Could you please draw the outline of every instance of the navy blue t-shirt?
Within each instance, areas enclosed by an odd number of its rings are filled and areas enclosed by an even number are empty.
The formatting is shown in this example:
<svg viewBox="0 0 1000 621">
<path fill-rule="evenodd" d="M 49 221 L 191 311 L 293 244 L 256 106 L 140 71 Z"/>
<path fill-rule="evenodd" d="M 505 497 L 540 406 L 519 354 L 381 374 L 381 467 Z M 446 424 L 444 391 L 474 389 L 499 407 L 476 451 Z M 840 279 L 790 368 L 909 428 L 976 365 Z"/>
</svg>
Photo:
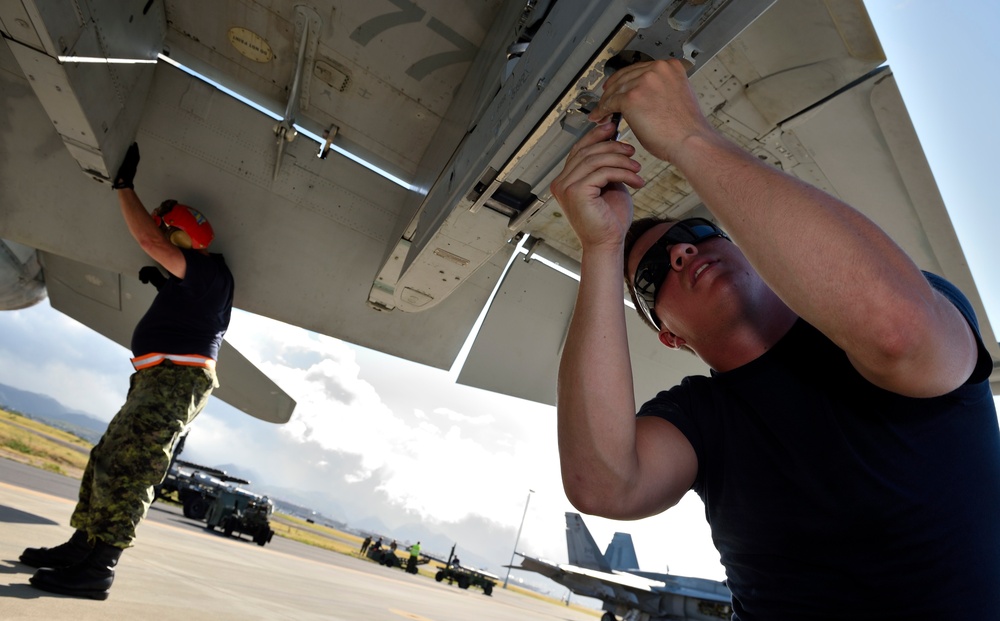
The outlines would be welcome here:
<svg viewBox="0 0 1000 621">
<path fill-rule="evenodd" d="M 233 277 L 221 254 L 206 255 L 194 250 L 182 249 L 186 262 L 185 276 L 183 280 L 171 275 L 159 291 L 152 304 L 134 330 L 131 345 L 133 356 L 137 357 L 150 353 L 185 354 L 197 354 L 217 360 L 223 336 L 229 325 L 233 300 L 234 284 Z"/>
<path fill-rule="evenodd" d="M 845 353 L 801 318 L 770 352 L 737 369 L 707 377 L 691 377 L 645 404 L 637 415 L 657 415 L 676 425 L 692 444 L 699 462 L 694 489 L 706 504 L 706 515 L 733 594 L 734 618 L 741 621 L 839 619 L 985 619 L 1000 616 L 1000 431 L 988 380 L 993 365 L 980 340 L 977 368 L 965 385 L 942 397 L 925 399 L 907 398 L 873 386 L 852 367 Z M 949 282 L 927 273 L 930 283 L 954 302 L 978 334 L 978 325 L 967 299 Z"/>
</svg>

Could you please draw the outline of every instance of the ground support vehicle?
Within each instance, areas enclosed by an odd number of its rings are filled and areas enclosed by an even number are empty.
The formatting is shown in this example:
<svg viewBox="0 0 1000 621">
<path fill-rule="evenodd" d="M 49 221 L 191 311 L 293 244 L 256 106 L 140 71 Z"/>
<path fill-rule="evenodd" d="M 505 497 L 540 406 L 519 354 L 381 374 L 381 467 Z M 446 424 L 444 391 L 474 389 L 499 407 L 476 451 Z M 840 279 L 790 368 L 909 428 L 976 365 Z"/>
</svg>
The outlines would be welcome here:
<svg viewBox="0 0 1000 621">
<path fill-rule="evenodd" d="M 263 546 L 270 542 L 274 533 L 269 524 L 269 518 L 273 511 L 273 504 L 270 500 L 243 489 L 233 486 L 221 490 L 209 507 L 205 516 L 207 530 L 214 530 L 219 527 L 227 537 L 236 533 L 238 538 L 243 534 L 249 535 L 254 543 Z"/>
<path fill-rule="evenodd" d="M 228 475 L 225 471 L 177 459 L 173 459 L 166 475 L 160 485 L 155 487 L 155 497 L 166 496 L 175 491 L 183 507 L 183 515 L 188 518 L 199 520 L 204 518 L 209 507 L 221 490 L 228 484 L 240 484 L 249 485 L 249 481 Z"/>
<path fill-rule="evenodd" d="M 438 583 L 448 579 L 449 584 L 456 583 L 460 589 L 467 589 L 471 587 L 475 587 L 482 588 L 485 595 L 491 596 L 494 587 L 496 583 L 493 577 L 486 573 L 458 566 L 449 566 L 441 568 L 436 574 L 435 579 Z"/>
<path fill-rule="evenodd" d="M 457 544 L 452 547 L 447 562 L 439 559 L 434 559 L 443 564 L 435 575 L 435 579 L 438 583 L 448 579 L 449 584 L 457 583 L 460 589 L 467 589 L 471 586 L 482 588 L 485 595 L 491 596 L 493 588 L 499 578 L 491 573 L 460 566 L 459 560 L 455 554 Z"/>
</svg>

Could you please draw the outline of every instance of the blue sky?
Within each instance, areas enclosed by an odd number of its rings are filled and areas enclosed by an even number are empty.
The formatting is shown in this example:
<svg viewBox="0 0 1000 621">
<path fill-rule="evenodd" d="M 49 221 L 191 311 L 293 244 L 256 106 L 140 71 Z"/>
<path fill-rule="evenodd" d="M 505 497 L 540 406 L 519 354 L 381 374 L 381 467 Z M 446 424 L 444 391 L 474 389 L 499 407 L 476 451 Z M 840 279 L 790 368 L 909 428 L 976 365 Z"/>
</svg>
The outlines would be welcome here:
<svg viewBox="0 0 1000 621">
<path fill-rule="evenodd" d="M 373 484 L 407 510 L 444 523 L 471 514 L 486 516 L 503 527 L 509 540 L 496 543 L 502 563 L 508 559 L 529 488 L 534 489 L 521 538 L 521 550 L 556 560 L 565 560 L 563 511 L 572 510 L 561 490 L 555 440 L 555 417 L 552 408 L 455 385 L 453 374 L 423 367 L 252 316 L 236 314 L 229 339 L 301 403 L 294 423 L 281 427 L 256 422 L 215 401 L 196 422 L 188 448 L 190 460 L 212 463 L 247 463 L 309 489 L 329 487 L 333 478 Z M 927 0 L 871 0 L 866 3 L 939 186 L 994 328 L 1000 328 L 1000 246 L 993 237 L 1000 224 L 994 188 L 1000 129 L 994 110 L 1000 88 L 996 79 L 1000 58 L 993 30 L 1000 24 L 1000 4 L 975 0 L 944 3 Z M 130 368 L 127 352 L 43 305 L 23 311 L 0 313 L 0 382 L 55 396 L 69 406 L 109 420 L 124 398 Z M 599 545 L 605 546 L 616 529 L 633 533 L 642 567 L 652 571 L 670 569 L 678 573 L 719 579 L 723 577 L 699 501 L 692 496 L 662 516 L 629 524 L 586 517 Z M 490 485 L 483 485 L 481 469 L 491 472 Z M 450 473 L 444 485 L 441 471 Z"/>
</svg>

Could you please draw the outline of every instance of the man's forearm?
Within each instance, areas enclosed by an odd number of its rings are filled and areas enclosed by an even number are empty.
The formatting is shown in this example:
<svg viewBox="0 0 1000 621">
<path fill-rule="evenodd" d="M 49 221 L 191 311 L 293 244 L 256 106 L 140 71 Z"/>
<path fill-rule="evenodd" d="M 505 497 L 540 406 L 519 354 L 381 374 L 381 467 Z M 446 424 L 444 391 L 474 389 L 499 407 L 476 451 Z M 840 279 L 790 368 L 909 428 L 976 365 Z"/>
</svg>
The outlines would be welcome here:
<svg viewBox="0 0 1000 621">
<path fill-rule="evenodd" d="M 145 208 L 134 191 L 128 187 L 117 191 L 122 214 L 130 233 L 145 253 L 176 277 L 183 279 L 186 273 L 186 261 L 180 250 L 169 242 L 156 224 L 152 216 Z"/>
<path fill-rule="evenodd" d="M 616 257 L 609 254 L 600 258 L 585 254 L 581 265 L 581 281 L 577 301 L 560 364 L 558 391 L 558 434 L 564 484 L 568 496 L 575 505 L 585 511 L 599 511 L 598 506 L 624 487 L 623 480 L 630 476 L 629 469 L 635 465 L 635 406 L 622 294 L 622 258 L 619 250 Z"/>
<path fill-rule="evenodd" d="M 116 190 L 123 217 L 131 235 L 144 248 L 153 241 L 158 241 L 162 236 L 152 217 L 146 209 L 133 189 L 129 188 Z"/>
</svg>

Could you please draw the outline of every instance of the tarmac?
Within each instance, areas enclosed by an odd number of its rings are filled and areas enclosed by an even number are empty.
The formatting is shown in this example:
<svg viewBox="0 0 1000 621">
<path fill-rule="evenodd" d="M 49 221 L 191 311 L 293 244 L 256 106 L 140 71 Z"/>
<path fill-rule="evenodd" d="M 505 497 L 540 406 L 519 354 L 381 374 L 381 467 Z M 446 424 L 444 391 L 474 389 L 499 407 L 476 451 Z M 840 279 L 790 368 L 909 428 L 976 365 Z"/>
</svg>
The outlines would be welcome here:
<svg viewBox="0 0 1000 621">
<path fill-rule="evenodd" d="M 333 619 L 355 621 L 504 621 L 595 621 L 597 616 L 497 587 L 489 597 L 474 587 L 466 590 L 422 576 L 416 576 L 357 557 L 323 550 L 275 536 L 271 544 L 264 547 L 206 530 L 203 523 L 184 518 L 176 507 L 156 503 L 138 530 L 136 545 L 123 554 L 108 601 L 84 600 L 46 593 L 32 588 L 27 581 L 35 570 L 16 560 L 26 546 L 54 546 L 69 538 L 68 520 L 73 509 L 77 481 L 0 458 L 0 620 L 93 620 L 224 621 Z"/>
</svg>

